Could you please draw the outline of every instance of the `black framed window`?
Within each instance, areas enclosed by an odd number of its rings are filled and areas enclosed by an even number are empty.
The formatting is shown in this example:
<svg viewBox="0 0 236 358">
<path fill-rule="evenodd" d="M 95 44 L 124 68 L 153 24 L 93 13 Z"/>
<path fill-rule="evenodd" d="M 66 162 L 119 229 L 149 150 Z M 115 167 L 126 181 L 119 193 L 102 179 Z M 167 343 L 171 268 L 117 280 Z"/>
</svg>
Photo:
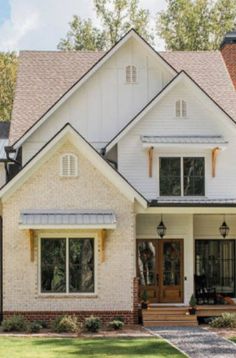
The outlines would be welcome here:
<svg viewBox="0 0 236 358">
<path fill-rule="evenodd" d="M 160 196 L 205 196 L 205 157 L 160 157 L 159 162 L 159 178 Z"/>
<path fill-rule="evenodd" d="M 41 293 L 93 293 L 95 290 L 95 281 L 94 283 L 95 276 L 94 269 L 95 271 L 94 254 L 94 238 L 41 238 Z"/>
<path fill-rule="evenodd" d="M 161 158 L 160 159 L 160 171 L 159 169 L 160 177 L 160 195 L 163 196 L 180 196 L 181 194 L 181 159 L 178 157 L 163 157 Z"/>
<path fill-rule="evenodd" d="M 195 283 L 196 289 L 203 292 L 214 289 L 214 290 L 218 295 L 235 297 L 235 241 L 226 239 L 222 240 L 218 239 L 213 240 L 195 240 Z"/>
<path fill-rule="evenodd" d="M 70 292 L 84 292 L 82 293 L 90 292 L 94 292 L 94 239 L 69 239 L 69 288 Z"/>
<path fill-rule="evenodd" d="M 184 158 L 183 159 L 183 164 L 184 186 L 184 196 L 204 196 L 205 194 L 205 161 L 203 157 L 186 157 Z"/>
<path fill-rule="evenodd" d="M 50 239 L 44 238 L 46 239 L 41 239 L 41 291 L 45 293 L 61 293 L 66 292 L 66 239 Z"/>
</svg>

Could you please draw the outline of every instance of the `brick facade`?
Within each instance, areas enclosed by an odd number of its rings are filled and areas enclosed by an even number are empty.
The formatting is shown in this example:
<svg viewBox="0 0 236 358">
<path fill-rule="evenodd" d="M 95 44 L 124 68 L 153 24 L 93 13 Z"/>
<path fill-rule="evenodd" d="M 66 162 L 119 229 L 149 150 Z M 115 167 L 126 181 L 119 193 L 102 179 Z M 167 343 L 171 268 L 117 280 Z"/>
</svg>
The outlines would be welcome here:
<svg viewBox="0 0 236 358">
<path fill-rule="evenodd" d="M 116 314 L 124 315 L 129 323 L 133 322 L 137 309 L 137 284 L 132 282 L 136 272 L 135 242 L 136 238 L 134 204 L 121 194 L 112 183 L 108 180 L 84 157 L 70 143 L 66 143 L 45 161 L 36 171 L 32 173 L 28 180 L 3 202 L 3 248 L 4 252 L 3 265 L 3 309 L 5 317 L 15 313 L 21 313 L 30 318 L 44 316 L 49 318 L 62 313 L 75 313 L 82 317 L 94 314 L 99 315 L 104 320 L 112 318 Z M 29 232 L 19 229 L 19 219 L 20 211 L 27 209 L 87 209 L 110 210 L 115 213 L 117 220 L 117 229 L 108 231 L 108 235 L 105 244 L 105 262 L 100 261 L 100 243 L 97 239 L 96 253 L 96 294 L 83 297 L 78 295 L 45 295 L 40 293 L 38 247 L 37 237 L 41 235 L 47 236 L 48 231 L 36 231 L 36 236 L 34 252 L 35 259 L 31 263 L 30 256 L 30 249 Z M 72 152 L 78 156 L 79 170 L 79 177 L 67 179 L 59 177 L 61 153 Z M 59 230 L 60 234 L 69 235 L 68 231 Z M 58 230 L 49 232 L 57 236 Z"/>
<path fill-rule="evenodd" d="M 232 44 L 228 44 L 228 43 L 222 46 L 221 52 L 227 68 L 234 86 L 236 89 L 236 44 L 234 43 Z"/>
<path fill-rule="evenodd" d="M 70 315 L 72 314 L 77 316 L 79 321 L 82 322 L 89 316 L 93 315 L 101 319 L 103 324 L 107 324 L 115 317 L 123 317 L 125 324 L 138 324 L 139 305 L 138 292 L 138 288 L 139 280 L 136 276 L 133 281 L 133 311 L 113 311 L 115 310 L 109 311 L 72 311 L 74 312 L 68 311 L 34 311 L 36 312 L 28 311 L 15 311 L 3 312 L 3 319 L 7 319 L 14 315 L 20 315 L 24 316 L 27 320 L 31 321 L 38 320 L 43 320 L 49 323 L 57 317 L 63 315 Z"/>
</svg>

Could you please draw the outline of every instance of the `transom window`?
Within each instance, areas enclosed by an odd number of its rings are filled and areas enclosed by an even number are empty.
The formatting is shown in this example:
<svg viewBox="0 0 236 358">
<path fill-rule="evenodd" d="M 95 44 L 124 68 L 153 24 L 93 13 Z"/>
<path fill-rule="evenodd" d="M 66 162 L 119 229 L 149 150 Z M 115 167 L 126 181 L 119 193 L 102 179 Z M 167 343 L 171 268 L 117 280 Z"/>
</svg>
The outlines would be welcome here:
<svg viewBox="0 0 236 358">
<path fill-rule="evenodd" d="M 71 153 L 66 153 L 61 156 L 60 171 L 60 175 L 64 177 L 76 177 L 78 174 L 78 160 L 77 156 Z"/>
<path fill-rule="evenodd" d="M 176 103 L 175 109 L 176 113 L 176 117 L 179 118 L 186 118 L 187 116 L 187 103 L 183 100 L 177 100 Z"/>
<path fill-rule="evenodd" d="M 137 81 L 137 70 L 136 66 L 132 65 L 128 65 L 127 67 L 126 65 L 126 83 L 136 83 Z"/>
<path fill-rule="evenodd" d="M 159 174 L 160 196 L 205 196 L 205 159 L 202 157 L 186 157 L 182 158 L 178 157 L 161 157 L 159 161 Z"/>
<path fill-rule="evenodd" d="M 95 291 L 94 274 L 94 238 L 41 238 L 40 242 L 41 270 L 41 293 L 92 293 Z"/>
</svg>

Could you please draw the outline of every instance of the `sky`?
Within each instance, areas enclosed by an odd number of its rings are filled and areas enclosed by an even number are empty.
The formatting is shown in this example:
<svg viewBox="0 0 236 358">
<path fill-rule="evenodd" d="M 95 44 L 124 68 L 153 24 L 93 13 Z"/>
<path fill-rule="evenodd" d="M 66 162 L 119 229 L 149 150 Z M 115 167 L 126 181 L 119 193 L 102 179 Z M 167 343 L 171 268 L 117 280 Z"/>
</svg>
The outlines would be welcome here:
<svg viewBox="0 0 236 358">
<path fill-rule="evenodd" d="M 69 28 L 68 24 L 75 13 L 83 18 L 91 17 L 96 23 L 96 16 L 93 8 L 93 4 L 92 0 L 0 0 L 0 51 L 39 50 L 55 50 L 60 39 L 64 37 Z M 165 8 L 165 0 L 140 0 L 140 5 L 145 8 L 149 8 L 153 22 L 156 13 Z M 158 48 L 163 49 L 163 43 L 160 42 Z"/>
</svg>

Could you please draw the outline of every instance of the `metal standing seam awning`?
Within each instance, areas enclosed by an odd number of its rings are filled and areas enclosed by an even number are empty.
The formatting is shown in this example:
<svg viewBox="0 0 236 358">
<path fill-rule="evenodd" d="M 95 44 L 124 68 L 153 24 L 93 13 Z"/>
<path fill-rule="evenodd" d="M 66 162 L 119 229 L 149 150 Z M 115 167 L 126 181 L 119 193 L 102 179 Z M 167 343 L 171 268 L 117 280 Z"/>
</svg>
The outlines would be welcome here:
<svg viewBox="0 0 236 358">
<path fill-rule="evenodd" d="M 212 148 L 213 146 L 217 146 L 223 148 L 229 143 L 221 136 L 204 136 L 199 135 L 195 136 L 188 135 L 182 136 L 150 136 L 144 135 L 140 137 L 143 147 L 165 147 L 180 146 L 178 145 L 184 146 L 184 147 L 189 145 L 191 146 L 195 145 L 201 147 L 208 148 Z"/>
<path fill-rule="evenodd" d="M 54 210 L 25 210 L 20 213 L 20 217 L 19 224 L 20 229 L 30 229 L 34 230 L 41 229 L 115 229 L 117 223 L 115 214 L 112 212 L 97 210 L 92 211 L 84 210 L 60 210 L 62 211 Z"/>
</svg>

